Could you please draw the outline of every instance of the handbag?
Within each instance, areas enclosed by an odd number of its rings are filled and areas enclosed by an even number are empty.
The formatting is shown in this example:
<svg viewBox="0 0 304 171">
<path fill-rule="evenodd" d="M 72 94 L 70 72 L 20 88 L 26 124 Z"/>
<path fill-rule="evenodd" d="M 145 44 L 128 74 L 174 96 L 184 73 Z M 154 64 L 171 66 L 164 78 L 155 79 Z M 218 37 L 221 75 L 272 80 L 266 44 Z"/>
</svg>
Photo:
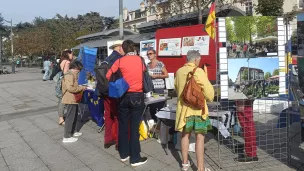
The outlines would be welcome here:
<svg viewBox="0 0 304 171">
<path fill-rule="evenodd" d="M 202 91 L 203 91 L 201 87 L 196 81 L 194 77 L 194 75 L 198 67 L 197 67 L 193 69 L 193 71 L 188 73 L 185 87 L 184 88 L 182 94 L 182 99 L 184 103 L 190 106 L 195 109 L 204 109 L 205 107 L 205 98 Z"/>
<path fill-rule="evenodd" d="M 144 61 L 143 62 L 143 58 L 140 57 L 143 65 L 141 66 L 146 66 L 145 67 L 146 69 L 144 70 L 143 71 L 143 67 L 142 67 L 143 75 L 143 92 L 146 93 L 153 92 L 154 88 L 154 87 L 151 76 L 150 76 L 148 72 L 147 73 L 147 67 Z"/>
<path fill-rule="evenodd" d="M 74 94 L 74 96 L 76 103 L 80 103 L 82 100 L 83 94 L 83 90 L 82 92 Z"/>
<path fill-rule="evenodd" d="M 114 98 L 119 98 L 123 96 L 128 90 L 129 89 L 129 85 L 123 77 L 119 67 L 118 68 L 118 70 L 114 73 L 112 73 L 109 83 L 109 89 L 108 96 Z M 119 65 L 120 67 L 120 58 L 119 60 Z"/>
</svg>

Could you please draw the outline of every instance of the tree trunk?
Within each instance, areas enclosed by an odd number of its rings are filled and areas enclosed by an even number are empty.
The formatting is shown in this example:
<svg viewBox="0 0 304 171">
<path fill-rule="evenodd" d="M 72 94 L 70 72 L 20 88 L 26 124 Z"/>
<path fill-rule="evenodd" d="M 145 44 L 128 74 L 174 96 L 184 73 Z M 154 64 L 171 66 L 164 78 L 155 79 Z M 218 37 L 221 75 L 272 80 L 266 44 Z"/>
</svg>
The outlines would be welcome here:
<svg viewBox="0 0 304 171">
<path fill-rule="evenodd" d="M 201 6 L 202 0 L 198 0 L 198 10 L 199 14 L 198 19 L 198 24 L 202 24 L 202 11 Z"/>
</svg>

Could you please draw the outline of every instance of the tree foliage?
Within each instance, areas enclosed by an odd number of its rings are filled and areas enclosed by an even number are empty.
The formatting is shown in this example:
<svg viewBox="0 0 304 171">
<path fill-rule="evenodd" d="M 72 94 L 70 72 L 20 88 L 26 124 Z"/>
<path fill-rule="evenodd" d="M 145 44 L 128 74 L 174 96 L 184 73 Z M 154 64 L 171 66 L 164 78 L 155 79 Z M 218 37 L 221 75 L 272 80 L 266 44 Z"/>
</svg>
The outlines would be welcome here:
<svg viewBox="0 0 304 171">
<path fill-rule="evenodd" d="M 274 70 L 272 75 L 274 76 L 278 76 L 280 72 L 279 69 L 276 69 Z"/>
<path fill-rule="evenodd" d="M 239 42 L 244 42 L 247 40 L 251 41 L 253 36 L 256 34 L 256 18 L 254 17 L 232 17 L 232 21 L 234 22 L 234 31 L 237 38 Z"/>
<path fill-rule="evenodd" d="M 170 22 L 170 19 L 172 16 L 185 14 L 199 11 L 199 7 L 201 5 L 201 9 L 205 9 L 208 8 L 207 4 L 210 4 L 210 0 L 145 0 L 146 4 L 151 7 L 152 6 L 156 6 L 156 10 L 158 14 L 158 18 L 157 22 Z M 235 1 L 227 0 L 217 0 L 217 7 L 221 7 L 223 3 L 224 4 L 228 5 L 227 4 L 228 1 L 231 6 L 234 2 L 239 2 L 241 3 L 246 1 L 244 0 L 233 0 Z M 200 2 L 202 3 L 199 5 L 199 1 Z"/>
<path fill-rule="evenodd" d="M 261 16 L 257 18 L 256 27 L 257 25 L 257 36 L 259 37 L 276 36 L 277 34 L 277 18 L 275 17 L 263 16 Z"/>
<path fill-rule="evenodd" d="M 249 73 L 248 68 L 247 68 L 243 70 L 245 71 L 242 72 L 242 79 L 244 80 L 248 80 L 248 71 Z"/>
<path fill-rule="evenodd" d="M 227 39 L 232 42 L 236 41 L 236 36 L 234 30 L 234 26 L 233 26 L 231 18 L 226 18 L 226 25 Z"/>
<path fill-rule="evenodd" d="M 277 28 L 276 25 L 277 20 L 276 17 L 264 16 L 248 16 L 244 17 L 232 17 L 226 18 L 226 23 L 227 37 L 230 42 L 246 42 L 250 41 L 251 44 L 252 42 L 253 37 L 261 38 L 269 36 L 275 36 Z"/>
<path fill-rule="evenodd" d="M 21 23 L 17 24 L 13 29 L 14 33 L 14 43 L 15 55 L 26 56 L 36 56 L 55 55 L 59 55 L 63 49 L 69 49 L 74 47 L 80 43 L 76 38 L 84 35 L 104 31 L 102 30 L 116 28 L 119 22 L 112 17 L 106 17 L 100 16 L 100 14 L 96 12 L 91 12 L 84 15 L 79 15 L 75 17 L 62 16 L 58 14 L 52 19 L 46 19 L 39 17 L 35 18 L 33 22 L 29 23 L 30 22 Z M 7 57 L 10 53 L 9 39 L 5 43 L 5 51 Z"/>
<path fill-rule="evenodd" d="M 264 78 L 266 80 L 272 76 L 270 72 L 266 72 Z"/>
<path fill-rule="evenodd" d="M 3 33 L 5 31 L 4 20 L 0 12 L 0 35 L 2 31 Z"/>
<path fill-rule="evenodd" d="M 265 16 L 282 16 L 283 14 L 283 10 L 284 0 L 258 0 L 258 4 L 255 9 L 257 13 L 262 15 Z"/>
</svg>

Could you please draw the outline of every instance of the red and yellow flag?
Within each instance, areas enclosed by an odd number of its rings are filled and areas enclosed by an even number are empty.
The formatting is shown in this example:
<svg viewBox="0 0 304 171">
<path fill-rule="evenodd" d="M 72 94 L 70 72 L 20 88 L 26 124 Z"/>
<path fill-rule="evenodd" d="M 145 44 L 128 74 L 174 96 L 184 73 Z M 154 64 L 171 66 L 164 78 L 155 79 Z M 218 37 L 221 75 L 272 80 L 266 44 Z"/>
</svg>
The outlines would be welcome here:
<svg viewBox="0 0 304 171">
<path fill-rule="evenodd" d="M 215 33 L 216 33 L 214 22 L 216 22 L 215 7 L 215 2 L 212 2 L 209 13 L 208 17 L 205 24 L 205 30 L 212 39 L 215 39 Z"/>
</svg>

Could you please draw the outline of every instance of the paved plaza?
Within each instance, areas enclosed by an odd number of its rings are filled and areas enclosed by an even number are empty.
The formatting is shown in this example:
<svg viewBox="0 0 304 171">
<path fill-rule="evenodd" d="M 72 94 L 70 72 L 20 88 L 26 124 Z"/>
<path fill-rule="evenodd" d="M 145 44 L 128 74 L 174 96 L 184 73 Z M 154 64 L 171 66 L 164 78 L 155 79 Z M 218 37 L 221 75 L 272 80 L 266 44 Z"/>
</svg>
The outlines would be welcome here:
<svg viewBox="0 0 304 171">
<path fill-rule="evenodd" d="M 180 152 L 169 148 L 167 156 L 161 145 L 154 139 L 149 139 L 145 141 L 141 141 L 142 155 L 148 157 L 148 163 L 133 169 L 129 163 L 124 163 L 120 162 L 118 153 L 113 146 L 109 149 L 103 149 L 103 132 L 98 134 L 96 124 L 91 121 L 84 123 L 81 130 L 83 134 L 76 143 L 66 144 L 62 144 L 63 131 L 63 127 L 58 125 L 57 121 L 58 119 L 56 109 L 57 100 L 54 94 L 54 85 L 51 81 L 43 82 L 40 69 L 18 69 L 16 74 L 6 75 L 0 75 L 0 162 L 0 171 L 106 171 L 127 171 L 131 170 L 154 171 L 176 171 L 180 170 Z M 277 170 L 282 171 L 297 170 L 290 168 L 280 161 L 268 156 L 267 150 L 259 149 L 257 153 L 264 157 L 258 162 L 252 165 L 238 165 L 233 162 L 235 155 L 229 150 L 221 145 L 222 159 L 229 163 L 223 163 L 222 170 L 254 170 Z M 209 136 L 206 139 L 206 166 L 213 170 L 218 170 L 219 166 L 217 161 L 218 157 L 218 144 L 214 137 Z M 190 160 L 196 163 L 195 154 L 190 152 Z M 193 165 L 191 169 L 195 171 L 198 169 Z"/>
</svg>

